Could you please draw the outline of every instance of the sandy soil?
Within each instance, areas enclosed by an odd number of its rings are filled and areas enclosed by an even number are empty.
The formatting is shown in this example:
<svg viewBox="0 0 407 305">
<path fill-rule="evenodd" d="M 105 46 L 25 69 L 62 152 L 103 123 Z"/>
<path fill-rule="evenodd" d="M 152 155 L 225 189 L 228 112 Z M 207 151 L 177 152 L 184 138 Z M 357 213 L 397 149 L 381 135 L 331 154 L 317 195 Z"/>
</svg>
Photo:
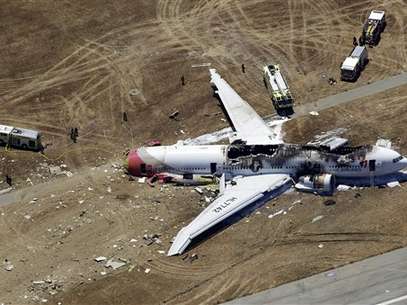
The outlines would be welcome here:
<svg viewBox="0 0 407 305">
<path fill-rule="evenodd" d="M 188 256 L 166 258 L 163 253 L 178 230 L 202 210 L 206 203 L 202 197 L 189 188 L 152 187 L 130 180 L 118 167 L 126 150 L 156 138 L 166 144 L 226 127 L 210 88 L 207 67 L 192 67 L 210 62 L 261 115 L 270 114 L 273 110 L 261 78 L 261 66 L 270 62 L 280 63 L 292 89 L 297 104 L 302 104 L 396 74 L 406 69 L 406 8 L 403 1 L 309 1 L 253 0 L 243 1 L 121 0 L 102 4 L 98 1 L 12 1 L 2 4 L 0 46 L 0 119 L 2 123 L 42 130 L 48 146 L 44 154 L 1 150 L 0 175 L 11 174 L 16 189 L 22 190 L 23 196 L 15 204 L 0 207 L 0 259 L 3 264 L 0 269 L 0 304 L 38 304 L 46 300 L 51 304 L 214 304 L 406 245 L 405 187 L 392 189 L 357 189 L 335 194 L 336 205 L 325 207 L 323 198 L 310 195 L 291 193 L 275 200 L 252 215 L 189 251 Z M 326 110 L 317 117 L 305 117 L 285 124 L 286 141 L 305 143 L 316 134 L 339 127 L 347 128 L 346 134 L 354 144 L 374 143 L 378 137 L 390 138 L 401 152 L 407 154 L 407 144 L 403 132 L 406 125 L 405 86 L 348 105 Z M 388 25 L 379 46 L 369 50 L 371 60 L 358 82 L 352 84 L 339 82 L 334 87 L 328 84 L 327 77 L 339 78 L 339 65 L 352 48 L 352 38 L 360 33 L 363 20 L 371 8 L 384 8 L 388 13 Z M 126 261 L 126 265 L 114 271 L 95 261 L 100 256 Z M 55 176 L 49 172 L 49 166 L 62 164 L 73 173 L 73 177 Z M 159 234 L 159 242 L 148 246 L 143 239 L 144 234 Z M 78 126 L 80 137 L 75 145 L 69 139 L 69 130 Z M 180 121 L 169 120 L 168 115 L 176 110 L 180 112 Z M 288 214 L 267 218 L 281 209 L 286 209 Z M 121 121 L 124 110 L 128 114 L 129 122 Z M 15 267 L 11 272 L 3 269 L 10 263 Z M 186 77 L 186 86 L 181 87 L 181 75 Z M 239 68 L 243 62 L 247 68 L 244 75 Z M 320 215 L 325 217 L 313 223 L 313 219 Z M 199 260 L 189 260 L 195 252 Z M 42 185 L 33 191 L 32 185 Z"/>
</svg>

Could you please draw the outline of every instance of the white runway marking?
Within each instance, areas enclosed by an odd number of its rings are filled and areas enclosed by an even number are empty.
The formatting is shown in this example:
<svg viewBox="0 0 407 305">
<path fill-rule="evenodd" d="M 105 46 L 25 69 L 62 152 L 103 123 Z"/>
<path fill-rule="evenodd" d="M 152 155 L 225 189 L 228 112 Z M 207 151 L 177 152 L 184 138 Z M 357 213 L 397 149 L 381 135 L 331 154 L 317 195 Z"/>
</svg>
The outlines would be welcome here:
<svg viewBox="0 0 407 305">
<path fill-rule="evenodd" d="M 384 302 L 378 303 L 375 305 L 388 305 L 392 304 L 397 303 L 399 302 L 407 299 L 407 295 L 403 295 L 405 296 L 400 296 L 400 297 L 389 300 Z"/>
</svg>

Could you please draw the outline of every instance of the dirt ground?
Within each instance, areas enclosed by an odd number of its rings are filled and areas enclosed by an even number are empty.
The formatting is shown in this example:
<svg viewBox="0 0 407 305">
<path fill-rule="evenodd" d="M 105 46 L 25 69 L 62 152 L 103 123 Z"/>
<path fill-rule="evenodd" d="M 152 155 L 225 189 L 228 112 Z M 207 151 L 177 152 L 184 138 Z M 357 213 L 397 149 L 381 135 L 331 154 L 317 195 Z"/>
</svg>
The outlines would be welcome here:
<svg viewBox="0 0 407 305">
<path fill-rule="evenodd" d="M 18 200 L 15 204 L 0 207 L 0 304 L 214 304 L 255 292 L 402 246 L 407 244 L 405 201 L 405 186 L 394 188 L 353 189 L 334 195 L 335 205 L 324 206 L 326 198 L 292 192 L 274 200 L 250 216 L 190 250 L 187 257 L 166 257 L 165 253 L 178 230 L 200 212 L 206 204 L 205 199 L 190 188 L 167 186 L 150 187 L 129 179 L 120 168 L 126 150 L 157 138 L 166 144 L 223 128 L 226 124 L 212 95 L 207 67 L 198 66 L 209 63 L 262 115 L 273 113 L 272 105 L 262 82 L 261 67 L 268 63 L 280 63 L 298 105 L 306 103 L 400 73 L 407 68 L 406 40 L 407 6 L 404 0 L 369 1 L 251 0 L 242 1 L 220 0 L 171 0 L 67 1 L 38 0 L 34 1 L 9 1 L 2 4 L 0 30 L 0 123 L 41 130 L 47 147 L 44 154 L 13 150 L 0 150 L 0 175 L 11 174 Z M 319 116 L 307 116 L 285 123 L 285 141 L 303 143 L 312 139 L 314 135 L 337 128 L 346 128 L 346 135 L 354 144 L 373 143 L 380 137 L 389 138 L 400 152 L 407 154 L 407 141 L 403 133 L 407 122 L 406 86 L 321 112 Z M 352 48 L 352 38 L 359 35 L 366 15 L 373 8 L 386 9 L 388 23 L 379 46 L 369 50 L 370 61 L 358 82 L 330 85 L 327 79 L 333 77 L 339 80 L 339 65 Z M 95 262 L 100 255 L 126 264 L 116 270 L 104 267 L 107 261 Z M 78 144 L 69 140 L 69 128 L 79 127 Z M 170 120 L 167 115 L 179 110 L 179 121 Z M 57 165 L 65 171 L 57 175 L 48 169 Z M 153 245 L 142 238 L 156 235 Z M 287 214 L 267 217 L 283 209 Z M 122 112 L 127 112 L 128 122 L 122 120 Z M 186 78 L 186 86 L 181 86 L 181 75 Z M 241 73 L 241 63 L 246 65 L 246 73 Z M 191 260 L 192 254 L 197 254 L 198 260 Z"/>
</svg>

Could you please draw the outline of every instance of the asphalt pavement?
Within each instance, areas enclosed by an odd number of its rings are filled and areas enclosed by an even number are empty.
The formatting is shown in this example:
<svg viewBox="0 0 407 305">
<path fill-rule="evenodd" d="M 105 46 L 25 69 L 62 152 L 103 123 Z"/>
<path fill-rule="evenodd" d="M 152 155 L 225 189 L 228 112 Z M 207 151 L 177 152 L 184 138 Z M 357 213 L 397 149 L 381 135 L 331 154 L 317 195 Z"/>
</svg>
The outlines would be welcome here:
<svg viewBox="0 0 407 305">
<path fill-rule="evenodd" d="M 407 304 L 407 248 L 403 248 L 388 253 L 370 258 L 300 280 L 293 282 L 274 288 L 249 296 L 225 303 L 223 305 L 261 305 L 270 304 L 274 305 L 285 304 L 305 305 L 312 304 L 327 304 L 334 305 L 353 304 L 374 305 Z"/>
<path fill-rule="evenodd" d="M 323 98 L 311 103 L 309 103 L 295 107 L 294 108 L 295 113 L 289 117 L 294 118 L 309 114 L 309 112 L 314 111 L 318 112 L 329 108 L 341 105 L 346 103 L 355 101 L 362 98 L 389 90 L 407 84 L 407 72 L 400 73 L 401 74 L 377 81 L 370 84 L 366 85 L 347 91 L 334 95 Z M 267 116 L 265 119 L 267 122 L 276 118 L 276 114 L 272 116 Z"/>
</svg>

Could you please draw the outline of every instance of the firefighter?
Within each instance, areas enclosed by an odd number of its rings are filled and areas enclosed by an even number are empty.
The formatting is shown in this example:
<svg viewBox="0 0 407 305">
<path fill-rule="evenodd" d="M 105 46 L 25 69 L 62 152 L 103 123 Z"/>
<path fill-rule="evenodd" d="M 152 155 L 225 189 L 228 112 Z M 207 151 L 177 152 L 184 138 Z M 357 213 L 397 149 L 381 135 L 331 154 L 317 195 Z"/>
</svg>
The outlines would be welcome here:
<svg viewBox="0 0 407 305">
<path fill-rule="evenodd" d="M 128 121 L 127 113 L 125 112 L 123 112 L 123 121 L 126 122 Z"/>
<path fill-rule="evenodd" d="M 241 66 L 242 73 L 245 73 L 245 66 L 243 63 Z"/>
<path fill-rule="evenodd" d="M 72 127 L 70 130 L 70 139 L 75 142 L 74 139 L 74 130 Z"/>
<path fill-rule="evenodd" d="M 354 46 L 358 46 L 358 41 L 356 37 L 353 37 L 353 44 Z"/>
<path fill-rule="evenodd" d="M 73 142 L 74 143 L 78 142 L 77 141 L 77 138 L 79 134 L 78 133 L 78 128 L 74 127 L 76 128 L 71 128 L 71 136 L 70 134 L 71 139 Z"/>
<path fill-rule="evenodd" d="M 12 184 L 12 178 L 7 174 L 5 178 L 6 178 L 6 182 L 11 188 Z"/>
<path fill-rule="evenodd" d="M 185 78 L 183 74 L 181 77 L 181 85 L 184 86 L 185 86 Z"/>
</svg>

